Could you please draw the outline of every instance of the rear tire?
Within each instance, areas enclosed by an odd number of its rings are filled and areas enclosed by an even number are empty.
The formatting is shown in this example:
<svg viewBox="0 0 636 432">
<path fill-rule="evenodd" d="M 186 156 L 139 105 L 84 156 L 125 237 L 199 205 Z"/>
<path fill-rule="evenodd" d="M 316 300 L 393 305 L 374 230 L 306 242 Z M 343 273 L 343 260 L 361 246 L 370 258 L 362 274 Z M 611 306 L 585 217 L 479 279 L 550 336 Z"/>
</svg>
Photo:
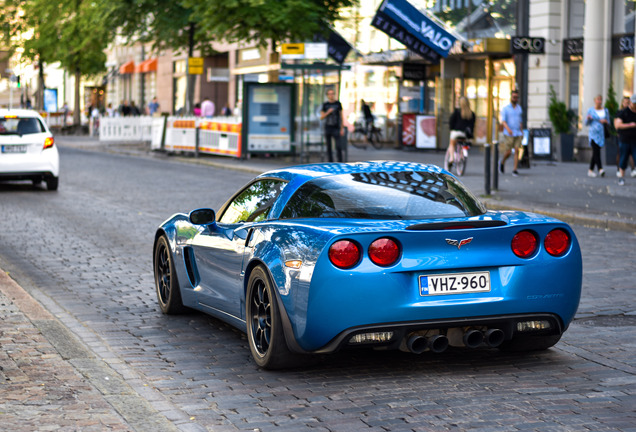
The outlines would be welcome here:
<svg viewBox="0 0 636 432">
<path fill-rule="evenodd" d="M 548 336 L 518 336 L 510 340 L 503 342 L 499 347 L 500 350 L 510 352 L 539 351 L 548 349 L 555 345 L 561 339 L 561 335 L 552 335 Z"/>
<path fill-rule="evenodd" d="M 463 155 L 456 155 L 456 163 L 455 168 L 458 175 L 459 176 L 463 176 L 466 168 L 467 160 Z M 464 150 L 460 148 L 460 152 Z"/>
<path fill-rule="evenodd" d="M 379 130 L 375 129 L 371 132 L 371 140 L 372 144 L 375 149 L 380 149 L 384 146 L 381 140 L 381 134 Z"/>
<path fill-rule="evenodd" d="M 162 313 L 169 315 L 183 313 L 186 309 L 183 305 L 178 281 L 173 262 L 173 259 L 167 238 L 162 235 L 157 241 L 155 246 L 153 263 L 154 267 L 155 286 L 159 305 Z"/>
<path fill-rule="evenodd" d="M 357 128 L 349 135 L 349 143 L 353 145 L 354 147 L 359 148 L 366 148 L 366 146 L 364 142 L 364 131 L 361 130 Z"/>
<path fill-rule="evenodd" d="M 292 353 L 287 346 L 283 329 L 280 312 L 275 294 L 266 271 L 261 267 L 256 267 L 250 274 L 247 288 L 246 303 L 247 336 L 251 354 L 258 366 L 271 370 L 292 367 L 298 364 L 300 355 Z"/>
<path fill-rule="evenodd" d="M 55 191 L 58 190 L 59 182 L 59 177 L 55 177 L 51 176 L 53 177 L 48 177 L 46 180 L 47 190 L 51 191 Z"/>
</svg>

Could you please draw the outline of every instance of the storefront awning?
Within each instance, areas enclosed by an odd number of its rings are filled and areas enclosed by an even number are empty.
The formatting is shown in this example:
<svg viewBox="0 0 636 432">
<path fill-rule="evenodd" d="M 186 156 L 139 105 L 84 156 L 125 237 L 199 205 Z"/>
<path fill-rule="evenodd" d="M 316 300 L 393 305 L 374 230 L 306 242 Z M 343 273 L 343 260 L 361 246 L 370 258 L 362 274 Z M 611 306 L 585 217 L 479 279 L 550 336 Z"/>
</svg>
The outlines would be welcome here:
<svg viewBox="0 0 636 432">
<path fill-rule="evenodd" d="M 131 74 L 135 72 L 135 65 L 134 61 L 129 61 L 120 66 L 119 71 L 120 74 Z"/>
<path fill-rule="evenodd" d="M 135 66 L 135 72 L 138 73 L 142 73 L 155 72 L 157 69 L 157 65 L 158 59 L 156 58 L 152 58 L 144 61 Z"/>
</svg>

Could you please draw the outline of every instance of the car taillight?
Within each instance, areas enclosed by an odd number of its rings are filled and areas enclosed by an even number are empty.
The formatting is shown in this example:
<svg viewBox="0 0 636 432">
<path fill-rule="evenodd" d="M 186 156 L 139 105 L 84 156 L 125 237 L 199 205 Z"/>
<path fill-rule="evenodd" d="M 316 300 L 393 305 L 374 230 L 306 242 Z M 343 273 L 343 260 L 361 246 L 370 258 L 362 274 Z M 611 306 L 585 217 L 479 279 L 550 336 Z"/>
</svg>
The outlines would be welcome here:
<svg viewBox="0 0 636 432">
<path fill-rule="evenodd" d="M 562 229 L 554 229 L 548 233 L 545 239 L 544 245 L 545 249 L 550 255 L 557 256 L 561 256 L 566 253 L 570 246 L 571 239 L 569 233 Z"/>
<path fill-rule="evenodd" d="M 44 149 L 52 148 L 54 145 L 54 138 L 52 137 L 47 137 L 44 142 L 43 150 Z"/>
<path fill-rule="evenodd" d="M 521 231 L 514 236 L 511 243 L 511 247 L 513 252 L 519 257 L 523 258 L 527 258 L 533 255 L 537 251 L 538 240 L 537 235 L 530 231 Z"/>
<path fill-rule="evenodd" d="M 355 243 L 349 240 L 340 240 L 331 245 L 328 254 L 330 261 L 337 267 L 346 269 L 347 268 L 351 268 L 359 262 L 361 255 L 359 246 Z"/>
<path fill-rule="evenodd" d="M 379 266 L 389 266 L 395 263 L 401 257 L 400 248 L 396 242 L 389 238 L 381 238 L 376 240 L 369 246 L 368 253 L 372 262 Z"/>
</svg>

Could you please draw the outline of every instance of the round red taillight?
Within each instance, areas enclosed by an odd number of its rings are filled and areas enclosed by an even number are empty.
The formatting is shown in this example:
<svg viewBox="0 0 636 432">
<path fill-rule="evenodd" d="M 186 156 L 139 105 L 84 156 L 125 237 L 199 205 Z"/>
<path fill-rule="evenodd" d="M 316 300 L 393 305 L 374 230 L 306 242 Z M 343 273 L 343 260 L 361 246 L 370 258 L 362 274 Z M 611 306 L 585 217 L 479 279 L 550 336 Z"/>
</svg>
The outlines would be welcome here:
<svg viewBox="0 0 636 432">
<path fill-rule="evenodd" d="M 351 268 L 359 262 L 361 254 L 359 246 L 355 243 L 349 240 L 340 240 L 331 245 L 328 254 L 330 260 L 336 267 L 343 268 Z"/>
<path fill-rule="evenodd" d="M 545 239 L 544 246 L 546 250 L 550 255 L 557 256 L 561 256 L 566 253 L 570 246 L 571 239 L 569 234 L 565 230 L 561 229 L 554 229 L 548 233 Z"/>
<path fill-rule="evenodd" d="M 521 231 L 514 236 L 511 243 L 511 247 L 513 252 L 519 257 L 523 258 L 527 258 L 533 255 L 537 251 L 538 240 L 537 235 L 530 231 Z"/>
<path fill-rule="evenodd" d="M 369 246 L 368 253 L 372 262 L 379 266 L 389 266 L 394 264 L 400 257 L 400 249 L 396 241 L 389 238 L 381 238 L 376 240 Z"/>
</svg>

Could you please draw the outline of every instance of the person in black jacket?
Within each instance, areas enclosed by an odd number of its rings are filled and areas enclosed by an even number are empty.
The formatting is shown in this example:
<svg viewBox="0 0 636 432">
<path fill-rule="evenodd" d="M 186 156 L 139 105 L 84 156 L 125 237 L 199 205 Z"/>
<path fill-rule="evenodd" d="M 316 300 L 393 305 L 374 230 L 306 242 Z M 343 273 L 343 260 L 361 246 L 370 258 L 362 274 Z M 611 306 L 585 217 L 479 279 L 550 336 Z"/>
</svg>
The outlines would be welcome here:
<svg viewBox="0 0 636 432">
<path fill-rule="evenodd" d="M 470 107 L 468 99 L 463 96 L 459 98 L 459 108 L 455 109 L 450 118 L 450 140 L 447 152 L 447 156 L 445 160 L 449 162 L 447 166 L 443 167 L 447 170 L 450 169 L 454 160 L 456 142 L 458 138 L 472 138 L 475 122 L 475 116 Z"/>
</svg>

